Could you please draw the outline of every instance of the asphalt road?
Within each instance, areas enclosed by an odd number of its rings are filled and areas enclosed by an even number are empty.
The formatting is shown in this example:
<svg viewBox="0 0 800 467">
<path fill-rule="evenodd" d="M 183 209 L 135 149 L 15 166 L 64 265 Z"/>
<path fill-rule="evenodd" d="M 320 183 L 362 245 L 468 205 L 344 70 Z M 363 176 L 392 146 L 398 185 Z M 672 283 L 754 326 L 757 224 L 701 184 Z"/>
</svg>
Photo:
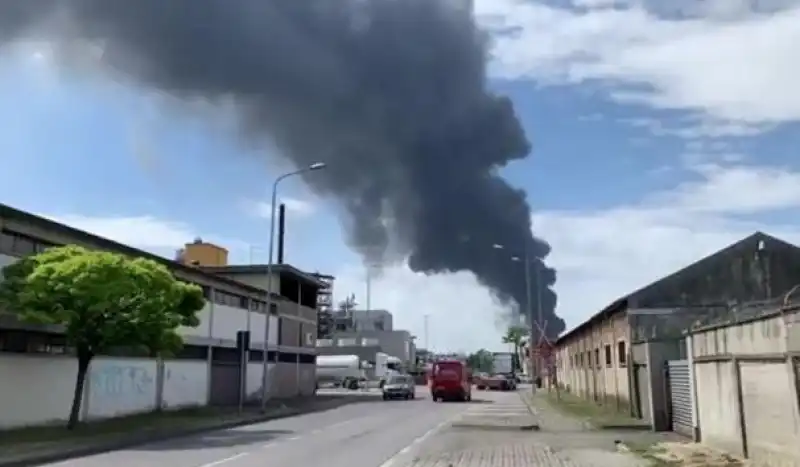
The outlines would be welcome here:
<svg viewBox="0 0 800 467">
<path fill-rule="evenodd" d="M 406 452 L 452 420 L 471 409 L 476 404 L 450 403 L 433 403 L 428 396 L 427 388 L 419 387 L 415 401 L 382 401 L 379 392 L 365 393 L 363 402 L 354 403 L 327 411 L 314 413 L 231 429 L 211 432 L 191 437 L 161 442 L 47 465 L 53 467 L 225 467 L 287 466 L 310 467 L 322 464 L 328 467 L 379 467 L 399 453 Z"/>
</svg>

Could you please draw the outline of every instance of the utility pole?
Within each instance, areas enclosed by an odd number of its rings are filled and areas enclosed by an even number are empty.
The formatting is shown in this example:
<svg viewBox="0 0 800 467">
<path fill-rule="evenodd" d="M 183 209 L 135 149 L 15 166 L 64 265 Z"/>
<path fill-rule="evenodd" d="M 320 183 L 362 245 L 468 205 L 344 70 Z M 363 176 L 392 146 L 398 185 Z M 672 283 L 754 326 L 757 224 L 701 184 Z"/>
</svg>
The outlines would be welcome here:
<svg viewBox="0 0 800 467">
<path fill-rule="evenodd" d="M 365 309 L 368 315 L 371 309 L 371 293 L 372 271 L 372 265 L 367 265 L 366 270 L 366 298 Z"/>
<path fill-rule="evenodd" d="M 428 339 L 429 337 L 429 314 L 425 314 L 424 317 L 424 345 L 426 350 L 430 352 Z"/>
</svg>

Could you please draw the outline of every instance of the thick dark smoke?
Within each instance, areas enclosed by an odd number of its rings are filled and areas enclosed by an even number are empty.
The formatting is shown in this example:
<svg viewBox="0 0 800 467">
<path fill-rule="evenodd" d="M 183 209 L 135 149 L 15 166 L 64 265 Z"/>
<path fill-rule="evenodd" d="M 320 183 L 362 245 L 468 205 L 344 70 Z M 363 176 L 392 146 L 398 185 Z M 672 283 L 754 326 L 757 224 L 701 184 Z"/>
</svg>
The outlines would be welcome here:
<svg viewBox="0 0 800 467">
<path fill-rule="evenodd" d="M 0 3 L 0 39 L 6 43 L 22 39 L 49 39 L 65 57 L 74 57 L 81 44 L 91 43 L 100 47 L 99 65 L 139 86 L 189 100 L 232 103 L 246 136 L 276 144 L 298 168 L 322 159 L 329 167 L 305 178 L 318 194 L 336 197 L 349 212 L 351 243 L 369 261 L 381 261 L 388 247 L 409 256 L 411 269 L 428 273 L 468 270 L 504 299 L 526 304 L 523 264 L 510 261 L 510 255 L 522 256 L 526 247 L 535 261 L 530 271 L 540 270 L 540 294 L 532 290 L 534 310 L 540 295 L 550 337 L 562 331 L 565 323 L 555 315 L 554 272 L 542 264 L 550 246 L 531 235 L 530 209 L 524 192 L 513 188 L 497 175 L 498 168 L 527 156 L 531 148 L 509 100 L 486 90 L 486 42 L 461 0 L 49 0 L 5 0 Z M 503 251 L 491 248 L 494 243 L 507 246 Z"/>
</svg>

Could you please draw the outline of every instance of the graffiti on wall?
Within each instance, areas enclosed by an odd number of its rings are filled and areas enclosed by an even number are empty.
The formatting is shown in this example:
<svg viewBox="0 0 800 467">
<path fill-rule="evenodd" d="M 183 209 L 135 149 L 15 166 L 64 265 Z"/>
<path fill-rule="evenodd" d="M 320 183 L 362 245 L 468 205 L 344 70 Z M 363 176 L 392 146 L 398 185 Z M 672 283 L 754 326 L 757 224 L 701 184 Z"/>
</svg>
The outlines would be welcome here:
<svg viewBox="0 0 800 467">
<path fill-rule="evenodd" d="M 135 397 L 153 393 L 156 382 L 155 375 L 149 369 L 129 364 L 105 364 L 92 370 L 90 382 L 93 395 L 105 398 L 120 398 Z"/>
</svg>

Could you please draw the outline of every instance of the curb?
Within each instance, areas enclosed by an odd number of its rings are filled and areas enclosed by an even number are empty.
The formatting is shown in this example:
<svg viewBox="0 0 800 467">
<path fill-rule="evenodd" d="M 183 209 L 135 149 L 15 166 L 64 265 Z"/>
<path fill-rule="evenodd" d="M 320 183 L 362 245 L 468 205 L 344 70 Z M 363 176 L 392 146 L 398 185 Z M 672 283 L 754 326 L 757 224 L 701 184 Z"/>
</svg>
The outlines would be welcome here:
<svg viewBox="0 0 800 467">
<path fill-rule="evenodd" d="M 521 400 L 524 404 L 531 415 L 535 417 L 537 414 L 536 412 L 532 406 L 532 404 L 528 399 L 522 392 L 517 393 Z"/>
<path fill-rule="evenodd" d="M 280 413 L 265 414 L 241 420 L 231 421 L 210 426 L 195 427 L 163 432 L 157 430 L 138 435 L 132 434 L 127 434 L 124 439 L 111 440 L 64 451 L 44 453 L 17 460 L 0 461 L 0 467 L 35 467 L 44 464 L 59 462 L 133 447 L 156 442 L 183 438 L 203 433 L 229 429 L 259 423 L 335 408 L 338 404 L 328 404 L 307 412 L 301 409 L 289 409 Z"/>
<path fill-rule="evenodd" d="M 450 426 L 454 429 L 484 431 L 505 432 L 528 431 L 539 431 L 539 425 L 535 423 L 512 425 L 490 425 L 474 423 L 457 423 Z"/>
</svg>

